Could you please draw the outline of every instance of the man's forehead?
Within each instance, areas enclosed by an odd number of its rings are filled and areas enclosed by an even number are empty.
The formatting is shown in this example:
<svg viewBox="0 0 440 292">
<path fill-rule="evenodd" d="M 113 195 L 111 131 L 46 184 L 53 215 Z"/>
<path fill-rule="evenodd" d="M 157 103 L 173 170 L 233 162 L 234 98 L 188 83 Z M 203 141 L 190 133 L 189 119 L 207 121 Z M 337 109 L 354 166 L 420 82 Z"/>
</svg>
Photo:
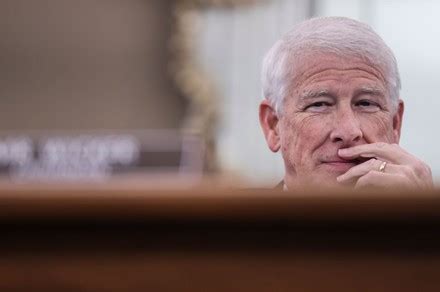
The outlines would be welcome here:
<svg viewBox="0 0 440 292">
<path fill-rule="evenodd" d="M 321 75 L 325 75 L 328 77 L 350 77 L 353 75 L 363 75 L 361 74 L 370 75 L 376 77 L 385 86 L 385 71 L 382 67 L 360 57 L 354 56 L 342 56 L 332 53 L 327 53 L 318 52 L 314 53 L 310 53 L 292 63 L 292 81 L 297 84 L 305 81 L 311 78 Z"/>
</svg>

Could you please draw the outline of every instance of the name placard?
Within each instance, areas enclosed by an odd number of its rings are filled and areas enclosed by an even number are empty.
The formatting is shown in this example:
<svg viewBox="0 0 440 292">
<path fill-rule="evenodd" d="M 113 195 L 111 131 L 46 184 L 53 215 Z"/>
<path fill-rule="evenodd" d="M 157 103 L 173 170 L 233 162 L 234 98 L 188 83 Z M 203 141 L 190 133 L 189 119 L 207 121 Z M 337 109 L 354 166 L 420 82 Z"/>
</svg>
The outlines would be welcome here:
<svg viewBox="0 0 440 292">
<path fill-rule="evenodd" d="M 167 130 L 140 131 L 98 131 L 76 132 L 60 132 L 0 133 L 0 175 L 16 181 L 41 180 L 45 181 L 82 180 L 100 180 L 123 174 L 138 173 L 197 173 L 202 171 L 202 144 L 196 136 L 184 136 L 177 131 Z"/>
</svg>

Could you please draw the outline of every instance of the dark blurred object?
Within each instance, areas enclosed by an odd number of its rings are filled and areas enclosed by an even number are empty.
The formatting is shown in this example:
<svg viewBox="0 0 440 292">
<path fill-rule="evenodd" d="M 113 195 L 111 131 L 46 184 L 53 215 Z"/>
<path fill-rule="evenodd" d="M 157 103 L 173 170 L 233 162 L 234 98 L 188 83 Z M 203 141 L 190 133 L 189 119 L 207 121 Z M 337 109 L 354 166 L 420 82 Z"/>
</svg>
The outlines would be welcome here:
<svg viewBox="0 0 440 292">
<path fill-rule="evenodd" d="M 270 191 L 193 190 L 184 192 L 101 189 L 66 190 L 20 189 L 0 190 L 0 228 L 2 236 L 0 243 L 0 291 L 237 291 L 438 291 L 438 275 L 440 268 L 440 193 L 417 194 L 363 193 L 281 193 Z"/>
</svg>

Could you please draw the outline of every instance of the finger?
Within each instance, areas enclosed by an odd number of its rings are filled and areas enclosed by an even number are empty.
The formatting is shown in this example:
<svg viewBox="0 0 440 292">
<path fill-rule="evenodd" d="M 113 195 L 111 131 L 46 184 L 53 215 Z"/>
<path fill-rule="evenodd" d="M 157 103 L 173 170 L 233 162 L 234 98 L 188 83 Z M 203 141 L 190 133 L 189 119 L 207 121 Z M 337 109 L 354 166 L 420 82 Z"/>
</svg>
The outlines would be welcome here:
<svg viewBox="0 0 440 292">
<path fill-rule="evenodd" d="M 340 149 L 337 154 L 342 158 L 347 159 L 354 159 L 359 157 L 368 158 L 375 158 L 379 160 L 390 162 L 396 164 L 414 164 L 414 157 L 408 153 L 396 144 L 390 144 L 382 142 L 375 143 L 359 145 L 348 148 Z"/>
<path fill-rule="evenodd" d="M 337 181 L 341 183 L 348 183 L 360 177 L 365 175 L 371 171 L 380 171 L 383 161 L 375 159 L 370 159 L 370 160 L 355 166 L 350 169 L 345 173 L 337 177 Z M 408 176 L 412 179 L 414 179 L 414 175 L 410 174 L 407 174 L 408 172 L 407 166 L 403 166 L 391 164 L 392 163 L 387 163 L 384 168 L 383 172 L 395 174 L 404 174 Z"/>
<path fill-rule="evenodd" d="M 378 170 L 382 162 L 376 159 L 372 158 L 365 162 L 357 165 L 349 169 L 348 171 L 341 175 L 337 177 L 337 181 L 341 183 L 348 183 L 354 179 L 356 179 L 364 175 L 373 170 Z"/>
<path fill-rule="evenodd" d="M 410 187 L 414 187 L 408 180 L 407 178 L 399 174 L 384 173 L 376 171 L 371 171 L 363 176 L 359 178 L 355 185 L 355 189 L 370 187 L 389 188 L 404 188 L 406 189 Z"/>
</svg>

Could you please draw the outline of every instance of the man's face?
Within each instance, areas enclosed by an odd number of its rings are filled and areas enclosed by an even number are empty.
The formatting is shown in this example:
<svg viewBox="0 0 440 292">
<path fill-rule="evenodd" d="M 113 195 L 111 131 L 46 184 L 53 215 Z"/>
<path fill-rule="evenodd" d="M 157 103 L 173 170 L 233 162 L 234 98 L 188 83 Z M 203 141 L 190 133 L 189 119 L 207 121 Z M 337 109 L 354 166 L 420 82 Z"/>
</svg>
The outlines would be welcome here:
<svg viewBox="0 0 440 292">
<path fill-rule="evenodd" d="M 400 135 L 401 118 L 403 111 L 403 104 L 399 104 L 400 110 L 396 111 L 391 102 L 384 78 L 384 72 L 358 59 L 337 57 L 333 55 L 317 55 L 304 59 L 296 69 L 297 74 L 293 78 L 290 93 L 285 99 L 277 126 L 279 138 L 279 144 L 285 164 L 286 172 L 285 180 L 288 186 L 293 186 L 298 184 L 327 185 L 336 184 L 336 177 L 344 173 L 352 167 L 362 162 L 358 160 L 345 160 L 338 156 L 339 149 L 362 144 L 377 142 L 398 143 Z"/>
</svg>

